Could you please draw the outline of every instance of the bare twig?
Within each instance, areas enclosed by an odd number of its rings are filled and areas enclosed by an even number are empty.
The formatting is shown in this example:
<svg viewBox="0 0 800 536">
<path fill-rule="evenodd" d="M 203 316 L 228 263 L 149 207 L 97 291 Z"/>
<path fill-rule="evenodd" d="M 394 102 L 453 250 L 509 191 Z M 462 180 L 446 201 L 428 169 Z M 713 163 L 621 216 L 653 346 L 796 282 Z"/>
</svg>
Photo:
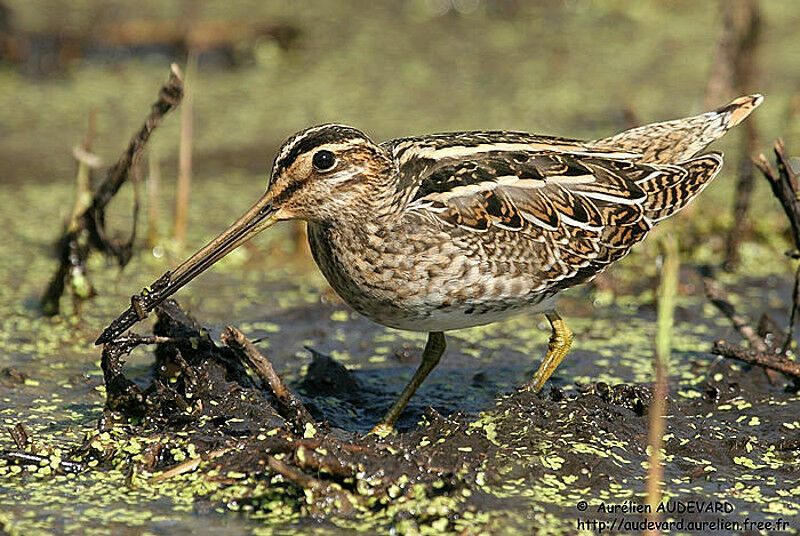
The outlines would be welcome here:
<svg viewBox="0 0 800 536">
<path fill-rule="evenodd" d="M 151 134 L 161 122 L 166 114 L 181 102 L 183 91 L 182 75 L 177 65 L 172 64 L 169 80 L 161 88 L 158 99 L 153 105 L 151 111 L 140 130 L 131 139 L 127 148 L 115 165 L 109 170 L 105 179 L 95 191 L 90 205 L 75 220 L 75 228 L 67 230 L 58 242 L 59 265 L 41 301 L 41 306 L 46 315 L 56 315 L 59 311 L 59 302 L 67 284 L 71 283 L 72 273 L 85 273 L 86 263 L 92 249 L 96 250 L 116 260 L 120 266 L 124 266 L 130 259 L 132 252 L 132 240 L 119 242 L 108 237 L 105 228 L 105 209 L 110 201 L 128 179 L 131 169 L 140 159 Z"/>
<path fill-rule="evenodd" d="M 724 341 L 718 341 L 713 344 L 712 352 L 714 354 L 751 364 L 757 365 L 786 374 L 795 380 L 800 382 L 800 363 L 790 360 L 784 356 L 777 353 L 769 353 L 759 352 L 736 345 L 731 345 Z"/>
<path fill-rule="evenodd" d="M 129 253 L 120 250 L 119 245 L 106 238 L 104 215 L 105 208 L 127 179 L 131 168 L 141 157 L 147 142 L 155 129 L 161 122 L 166 114 L 179 105 L 183 97 L 183 76 L 178 66 L 173 63 L 168 82 L 161 88 L 158 100 L 153 105 L 150 113 L 138 133 L 132 138 L 126 151 L 114 166 L 109 170 L 107 178 L 97 189 L 90 212 L 94 216 L 88 217 L 87 225 L 100 251 L 104 252 L 117 259 L 123 266 L 129 259 Z"/>
<path fill-rule="evenodd" d="M 745 318 L 737 314 L 725 291 L 716 283 L 709 278 L 705 278 L 704 283 L 706 295 L 712 303 L 721 312 L 730 319 L 731 323 L 737 331 L 749 344 L 752 349 L 758 352 L 766 352 L 768 349 L 766 343 L 758 334 Z"/>
<path fill-rule="evenodd" d="M 780 203 L 788 219 L 791 228 L 794 245 L 794 250 L 787 253 L 790 257 L 797 259 L 800 255 L 800 194 L 800 187 L 797 176 L 791 166 L 782 140 L 778 139 L 774 145 L 773 151 L 776 159 L 777 171 L 773 169 L 764 155 L 760 154 L 755 164 L 769 183 L 773 193 Z M 784 355 L 792 345 L 794 326 L 800 304 L 800 264 L 795 274 L 795 278 L 787 337 L 782 349 Z"/>
<path fill-rule="evenodd" d="M 250 366 L 265 383 L 269 385 L 275 396 L 280 403 L 289 413 L 290 420 L 299 424 L 314 423 L 314 420 L 299 398 L 287 388 L 280 377 L 275 371 L 272 365 L 246 337 L 238 328 L 228 325 L 221 336 L 222 342 L 242 356 Z"/>
</svg>

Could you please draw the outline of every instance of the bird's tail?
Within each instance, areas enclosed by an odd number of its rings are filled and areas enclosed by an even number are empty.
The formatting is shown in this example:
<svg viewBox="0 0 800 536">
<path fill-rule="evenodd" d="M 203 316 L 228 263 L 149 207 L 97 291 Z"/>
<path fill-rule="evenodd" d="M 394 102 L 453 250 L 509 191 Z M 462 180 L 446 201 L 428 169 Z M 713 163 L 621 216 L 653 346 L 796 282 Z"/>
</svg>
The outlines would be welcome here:
<svg viewBox="0 0 800 536">
<path fill-rule="evenodd" d="M 647 197 L 643 204 L 644 213 L 646 218 L 654 223 L 673 215 L 689 204 L 695 197 L 701 193 L 722 168 L 723 160 L 722 154 L 718 152 L 711 152 L 690 159 L 680 164 L 667 167 L 672 169 L 673 173 L 653 173 L 636 184 L 647 193 Z"/>
<path fill-rule="evenodd" d="M 661 164 L 680 164 L 686 162 L 703 150 L 711 143 L 724 135 L 727 131 L 741 122 L 763 101 L 763 96 L 756 94 L 737 98 L 728 104 L 713 111 L 686 118 L 640 126 L 623 132 L 611 137 L 593 141 L 593 145 L 612 148 L 640 154 L 643 162 Z"/>
</svg>

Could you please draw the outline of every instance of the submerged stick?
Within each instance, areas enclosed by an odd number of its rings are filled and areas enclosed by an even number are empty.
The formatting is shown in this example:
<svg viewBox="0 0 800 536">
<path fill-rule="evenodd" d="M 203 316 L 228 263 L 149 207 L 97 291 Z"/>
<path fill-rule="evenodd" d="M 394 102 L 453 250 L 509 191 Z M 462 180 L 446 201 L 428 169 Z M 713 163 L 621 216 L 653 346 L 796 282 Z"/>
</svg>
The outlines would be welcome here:
<svg viewBox="0 0 800 536">
<path fill-rule="evenodd" d="M 212 460 L 221 456 L 231 450 L 228 446 L 204 454 L 199 457 L 190 459 L 180 463 L 166 470 L 162 473 L 150 479 L 150 483 L 157 483 L 196 470 L 202 462 Z"/>
<path fill-rule="evenodd" d="M 737 314 L 725 291 L 715 282 L 705 277 L 704 282 L 706 295 L 715 307 L 729 319 L 736 330 L 743 338 L 747 340 L 751 348 L 758 352 L 766 352 L 768 348 L 764 340 L 759 336 L 757 332 L 748 322 L 745 318 Z"/>
<path fill-rule="evenodd" d="M 132 252 L 132 239 L 122 243 L 107 237 L 105 226 L 105 210 L 108 204 L 128 179 L 132 167 L 140 160 L 147 142 L 154 131 L 167 113 L 179 105 L 183 96 L 182 72 L 174 63 L 171 68 L 169 80 L 161 87 L 158 99 L 153 105 L 143 125 L 130 141 L 126 150 L 114 166 L 110 168 L 105 179 L 97 188 L 88 207 L 74 219 L 74 228 L 68 229 L 58 242 L 59 266 L 41 300 L 41 307 L 46 315 L 58 315 L 60 298 L 73 273 L 84 273 L 91 250 L 96 250 L 116 260 L 120 266 L 124 266 L 130 259 Z"/>
<path fill-rule="evenodd" d="M 0 460 L 4 460 L 11 463 L 15 463 L 21 465 L 42 466 L 50 465 L 56 459 L 49 456 L 40 455 L 22 451 L 6 450 L 0 451 Z M 62 459 L 58 459 L 56 467 L 59 470 L 66 473 L 80 473 L 86 469 L 86 465 L 80 462 Z"/>
</svg>

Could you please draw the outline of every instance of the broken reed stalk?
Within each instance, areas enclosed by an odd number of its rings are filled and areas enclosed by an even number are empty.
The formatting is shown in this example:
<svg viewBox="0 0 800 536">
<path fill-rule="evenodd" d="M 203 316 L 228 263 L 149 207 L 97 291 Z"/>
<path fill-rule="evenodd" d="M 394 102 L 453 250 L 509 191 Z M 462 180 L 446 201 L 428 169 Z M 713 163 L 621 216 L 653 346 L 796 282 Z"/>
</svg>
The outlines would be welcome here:
<svg viewBox="0 0 800 536">
<path fill-rule="evenodd" d="M 800 258 L 800 186 L 797 175 L 792 168 L 783 141 L 779 139 L 774 143 L 773 151 L 775 156 L 777 172 L 770 164 L 763 153 L 753 162 L 769 183 L 773 193 L 780 203 L 789 221 L 795 250 L 787 252 L 788 256 L 795 259 Z M 794 325 L 800 305 L 800 265 L 795 273 L 795 279 L 790 316 L 790 323 L 787 330 L 787 338 L 782 349 L 783 355 L 789 350 L 793 337 Z"/>
<path fill-rule="evenodd" d="M 647 503 L 650 508 L 649 521 L 658 521 L 657 508 L 662 498 L 663 461 L 661 455 L 665 425 L 664 417 L 668 390 L 667 382 L 671 349 L 671 338 L 674 320 L 675 299 L 678 291 L 679 271 L 679 261 L 677 241 L 673 235 L 667 235 L 660 241 L 663 260 L 660 285 L 658 291 L 657 326 L 655 345 L 656 350 L 654 367 L 655 377 L 652 402 L 649 412 L 649 467 L 647 477 Z M 657 529 L 648 529 L 644 533 L 653 536 L 661 532 Z"/>
<path fill-rule="evenodd" d="M 197 53 L 193 48 L 188 54 L 186 69 L 187 82 L 184 103 L 181 113 L 181 121 L 178 170 L 173 231 L 173 237 L 177 249 L 182 249 L 185 242 L 192 177 L 193 112 L 193 85 L 196 79 L 197 65 Z"/>
<path fill-rule="evenodd" d="M 758 48 L 761 31 L 761 16 L 757 0 L 720 0 L 719 9 L 723 24 L 723 30 L 719 41 L 712 72 L 707 85 L 706 98 L 718 102 L 736 95 L 752 93 L 758 69 Z M 734 270 L 739 260 L 739 246 L 750 224 L 748 214 L 754 187 L 754 170 L 750 158 L 755 153 L 758 142 L 757 122 L 751 119 L 743 126 L 735 201 L 733 209 L 734 219 L 726 241 L 726 249 L 724 265 L 726 270 Z"/>
<path fill-rule="evenodd" d="M 160 193 L 161 173 L 159 156 L 155 150 L 151 149 L 148 158 L 148 173 L 146 185 L 148 199 L 147 232 L 147 241 L 148 247 L 153 248 L 159 244 L 160 240 L 159 226 L 160 214 L 160 209 L 159 205 Z"/>
<path fill-rule="evenodd" d="M 92 107 L 89 112 L 86 135 L 82 146 L 76 146 L 73 150 L 73 155 L 78 162 L 78 168 L 76 178 L 76 188 L 75 201 L 68 226 L 69 231 L 78 228 L 80 215 L 91 205 L 91 170 L 100 166 L 100 159 L 91 152 L 95 135 L 96 125 L 96 110 Z"/>
<path fill-rule="evenodd" d="M 81 222 L 81 215 L 91 206 L 92 200 L 91 181 L 92 171 L 101 165 L 100 159 L 90 151 L 95 137 L 96 113 L 92 108 L 89 113 L 86 135 L 82 146 L 74 146 L 73 155 L 77 162 L 75 198 L 72 211 L 66 229 L 66 233 L 74 233 L 80 230 Z M 76 308 L 81 301 L 89 298 L 94 294 L 94 290 L 86 274 L 86 266 L 73 264 L 69 270 L 62 272 L 62 282 L 65 278 L 64 286 L 68 287 L 73 298 Z M 86 244 L 73 244 L 71 250 L 77 254 L 86 249 Z"/>
<path fill-rule="evenodd" d="M 72 285 L 74 274 L 85 274 L 87 261 L 92 249 L 101 252 L 106 256 L 115 259 L 120 266 L 124 266 L 130 260 L 132 253 L 132 240 L 120 242 L 107 236 L 105 226 L 105 210 L 109 203 L 129 177 L 131 169 L 140 159 L 151 135 L 161 122 L 166 114 L 180 104 L 183 96 L 182 74 L 178 66 L 173 63 L 168 81 L 160 88 L 158 100 L 154 103 L 143 125 L 130 141 L 127 148 L 115 165 L 108 170 L 106 177 L 95 190 L 90 204 L 75 220 L 75 228 L 67 229 L 57 244 L 59 264 L 40 302 L 44 314 L 51 316 L 58 314 L 61 297 L 67 285 Z M 134 230 L 136 224 L 134 217 Z"/>
</svg>

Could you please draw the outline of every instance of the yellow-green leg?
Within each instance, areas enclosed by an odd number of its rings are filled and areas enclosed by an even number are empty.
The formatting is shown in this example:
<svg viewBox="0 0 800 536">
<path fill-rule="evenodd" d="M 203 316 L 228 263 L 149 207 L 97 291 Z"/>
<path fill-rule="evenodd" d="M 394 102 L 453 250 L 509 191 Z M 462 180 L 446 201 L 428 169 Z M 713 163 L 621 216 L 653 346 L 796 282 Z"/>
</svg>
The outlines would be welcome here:
<svg viewBox="0 0 800 536">
<path fill-rule="evenodd" d="M 553 311 L 545 314 L 552 327 L 552 333 L 549 341 L 547 354 L 541 365 L 531 380 L 526 386 L 526 388 L 535 392 L 539 391 L 557 368 L 569 351 L 574 337 L 573 333 L 566 323 L 557 312 Z"/>
<path fill-rule="evenodd" d="M 401 414 L 405 409 L 409 401 L 429 374 L 435 367 L 438 363 L 446 347 L 446 342 L 443 332 L 430 332 L 427 341 L 422 357 L 422 361 L 412 378 L 390 410 L 376 426 L 372 429 L 372 433 L 380 436 L 384 436 L 392 432 L 395 424 Z"/>
</svg>

